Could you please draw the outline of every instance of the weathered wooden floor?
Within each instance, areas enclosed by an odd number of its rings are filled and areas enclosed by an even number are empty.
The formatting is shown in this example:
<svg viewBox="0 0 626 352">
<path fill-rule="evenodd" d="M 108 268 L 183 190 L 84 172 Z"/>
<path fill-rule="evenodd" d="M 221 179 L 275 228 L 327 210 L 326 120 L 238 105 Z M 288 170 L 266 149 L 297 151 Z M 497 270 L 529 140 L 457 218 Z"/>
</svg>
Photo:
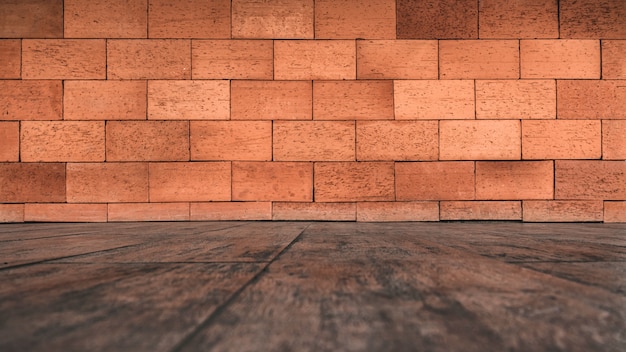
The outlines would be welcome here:
<svg viewBox="0 0 626 352">
<path fill-rule="evenodd" d="M 626 351 L 626 224 L 429 223 L 411 223 L 197 222 L 189 223 L 49 224 L 0 224 L 0 351 L 468 351 Z"/>
</svg>

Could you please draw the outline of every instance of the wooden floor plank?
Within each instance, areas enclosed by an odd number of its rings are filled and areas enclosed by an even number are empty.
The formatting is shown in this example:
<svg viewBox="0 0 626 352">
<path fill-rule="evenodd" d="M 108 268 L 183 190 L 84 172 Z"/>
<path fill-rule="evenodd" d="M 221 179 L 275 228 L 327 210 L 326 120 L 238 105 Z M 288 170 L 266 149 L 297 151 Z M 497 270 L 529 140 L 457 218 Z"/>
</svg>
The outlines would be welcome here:
<svg viewBox="0 0 626 352">
<path fill-rule="evenodd" d="M 569 263 L 558 262 L 554 263 L 527 263 L 521 264 L 525 267 L 562 278 L 589 285 L 601 287 L 618 294 L 626 296 L 626 262 L 597 262 Z"/>
</svg>

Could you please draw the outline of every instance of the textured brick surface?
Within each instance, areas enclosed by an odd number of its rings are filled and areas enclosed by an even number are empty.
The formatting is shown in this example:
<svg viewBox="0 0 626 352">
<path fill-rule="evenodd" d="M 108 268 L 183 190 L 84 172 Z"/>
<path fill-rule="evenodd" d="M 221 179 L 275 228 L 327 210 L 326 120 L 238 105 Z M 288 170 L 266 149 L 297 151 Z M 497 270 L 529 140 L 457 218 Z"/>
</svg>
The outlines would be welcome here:
<svg viewBox="0 0 626 352">
<path fill-rule="evenodd" d="M 64 38 L 146 38 L 147 34 L 147 0 L 63 0 L 64 18 Z"/>
<path fill-rule="evenodd" d="M 623 0 L 560 0 L 560 34 L 562 38 L 591 38 L 614 39 L 626 39 L 626 26 L 623 19 L 626 18 L 626 7 Z"/>
<path fill-rule="evenodd" d="M 190 0 L 180 1 L 158 0 L 149 0 L 149 38 L 230 38 L 230 29 L 231 1 L 227 0 Z"/>
<path fill-rule="evenodd" d="M 352 39 L 356 38 L 377 39 L 396 39 L 396 0 L 363 0 L 359 1 L 347 0 L 315 0 L 315 37 L 323 39 Z"/>
<path fill-rule="evenodd" d="M 278 40 L 274 42 L 274 68 L 275 66 L 274 78 L 278 80 L 331 80 L 356 79 L 356 45 L 354 40 L 322 40 L 284 41 Z"/>
<path fill-rule="evenodd" d="M 119 202 L 146 202 L 149 200 L 148 195 L 148 163 L 67 163 L 67 203 L 96 203 Z M 65 182 L 63 182 L 63 188 L 65 188 Z"/>
<path fill-rule="evenodd" d="M 596 40 L 520 40 L 520 46 L 521 68 L 521 78 L 528 78 L 535 79 L 540 78 L 587 79 L 600 78 L 601 61 L 600 54 L 600 41 Z"/>
<path fill-rule="evenodd" d="M 274 202 L 272 209 L 272 220 L 291 220 L 343 221 L 355 221 L 357 217 L 356 203 L 307 203 L 285 202 Z"/>
<path fill-rule="evenodd" d="M 232 201 L 288 201 L 311 202 L 313 199 L 313 164 L 309 162 L 232 162 Z"/>
<path fill-rule="evenodd" d="M 602 123 L 602 158 L 607 159 L 626 160 L 626 120 L 604 120 Z"/>
<path fill-rule="evenodd" d="M 62 104 L 63 90 L 61 81 L 52 81 L 44 80 L 32 81 L 0 80 L 0 120 L 62 120 L 63 102 Z"/>
<path fill-rule="evenodd" d="M 378 201 L 391 201 L 395 199 L 394 190 L 394 166 L 392 162 L 321 162 L 315 163 L 314 182 L 315 200 L 321 202 Z"/>
<path fill-rule="evenodd" d="M 107 204 L 75 204 L 53 203 L 47 204 L 24 204 L 24 221 L 29 222 L 107 222 Z"/>
<path fill-rule="evenodd" d="M 515 79 L 519 78 L 520 65 L 519 44 L 517 40 L 443 40 L 439 42 L 439 75 L 441 79 Z"/>
<path fill-rule="evenodd" d="M 190 126 L 191 160 L 241 160 L 245 161 L 260 160 L 272 160 L 272 123 L 267 121 L 192 121 Z"/>
<path fill-rule="evenodd" d="M 438 42 L 434 40 L 357 40 L 357 77 L 361 79 L 438 79 Z"/>
<path fill-rule="evenodd" d="M 519 120 L 455 120 L 453 121 L 440 121 L 439 132 L 439 159 L 444 160 L 516 160 L 521 158 L 521 144 L 520 137 L 521 129 Z"/>
<path fill-rule="evenodd" d="M 474 82 L 470 80 L 454 80 L 448 81 L 426 80 L 409 80 L 405 81 L 394 81 L 394 102 L 395 118 L 399 120 L 414 119 L 475 119 L 474 90 Z"/>
<path fill-rule="evenodd" d="M 310 120 L 312 117 L 312 83 L 309 81 L 231 81 L 231 118 L 245 120 Z"/>
<path fill-rule="evenodd" d="M 556 85 L 554 80 L 476 80 L 476 119 L 552 119 L 556 118 Z"/>
<path fill-rule="evenodd" d="M 66 179 L 65 164 L 59 163 L 0 163 L 0 198 L 0 202 L 5 203 L 48 202 L 64 202 L 66 199 L 65 187 Z"/>
<path fill-rule="evenodd" d="M 522 122 L 522 159 L 599 159 L 601 155 L 601 121 L 593 120 L 527 120 Z"/>
<path fill-rule="evenodd" d="M 520 201 L 440 201 L 440 220 L 522 220 L 522 206 Z"/>
<path fill-rule="evenodd" d="M 626 40 L 603 40 L 601 44 L 602 64 L 602 79 L 626 79 Z"/>
<path fill-rule="evenodd" d="M 481 200 L 515 200 L 538 199 L 552 199 L 554 196 L 554 168 L 553 161 L 530 161 L 508 162 L 479 162 L 476 162 L 476 199 Z"/>
<path fill-rule="evenodd" d="M 359 202 L 357 205 L 357 221 L 368 222 L 408 221 L 439 221 L 439 206 L 437 202 Z"/>
<path fill-rule="evenodd" d="M 315 81 L 313 85 L 313 118 L 317 120 L 352 120 L 373 119 L 377 120 L 394 118 L 393 101 L 393 83 L 390 81 Z"/>
<path fill-rule="evenodd" d="M 231 165 L 227 162 L 179 162 L 177 163 L 150 163 L 149 168 L 149 179 L 150 189 L 149 194 L 151 202 L 174 202 L 197 201 L 229 201 L 231 196 Z"/>
<path fill-rule="evenodd" d="M 560 119 L 626 119 L 626 86 L 622 81 L 616 80 L 559 80 L 557 83 L 557 117 Z"/>
<path fill-rule="evenodd" d="M 176 80 L 158 81 L 148 81 L 148 119 L 163 120 L 227 120 L 230 116 L 230 87 L 229 82 L 224 80 L 216 81 L 180 81 Z"/>
<path fill-rule="evenodd" d="M 602 200 L 582 201 L 564 201 L 557 200 L 553 201 L 523 201 L 523 220 L 530 222 L 577 222 L 602 221 L 604 216 L 604 209 Z"/>
<path fill-rule="evenodd" d="M 99 39 L 61 39 L 55 40 L 27 39 L 22 41 L 22 78 L 27 79 L 106 79 L 106 66 L 107 68 L 105 40 Z"/>
<path fill-rule="evenodd" d="M 273 50 L 272 41 L 268 40 L 193 40 L 192 45 L 193 79 L 273 79 Z"/>
<path fill-rule="evenodd" d="M 626 201 L 617 202 L 613 202 L 609 201 L 610 202 L 604 202 L 604 222 L 612 223 L 617 222 L 626 223 Z"/>
<path fill-rule="evenodd" d="M 399 161 L 418 160 L 437 160 L 438 156 L 438 121 L 359 121 L 356 126 L 357 144 L 357 160 L 362 161 L 370 160 L 374 161 L 395 160 Z"/>
<path fill-rule="evenodd" d="M 479 3 L 479 38 L 486 38 L 503 39 L 510 38 L 559 38 L 558 0 L 481 0 Z"/>
<path fill-rule="evenodd" d="M 355 121 L 275 121 L 273 125 L 273 160 L 280 161 L 355 161 Z"/>
<path fill-rule="evenodd" d="M 63 119 L 68 120 L 139 120 L 146 119 L 146 81 L 108 81 L 98 80 L 96 81 L 65 81 L 63 87 Z"/>
<path fill-rule="evenodd" d="M 190 41 L 177 39 L 149 40 L 119 40 L 107 40 L 107 79 L 191 79 Z"/>
<path fill-rule="evenodd" d="M 474 0 L 443 0 L 435 2 L 431 2 L 419 0 L 397 0 L 397 37 L 403 39 L 447 39 L 454 38 L 465 39 L 478 37 L 478 2 Z"/>
<path fill-rule="evenodd" d="M 0 38 L 63 38 L 63 0 L 29 0 L 9 1 L 5 0 L 0 3 Z"/>
<path fill-rule="evenodd" d="M 395 167 L 396 189 L 396 199 L 399 201 L 416 200 L 469 200 L 474 199 L 474 195 L 475 171 L 473 162 L 468 162 L 457 161 L 453 162 L 418 162 L 396 163 Z"/>
<path fill-rule="evenodd" d="M 20 122 L 0 122 L 0 162 L 16 162 L 19 160 L 20 138 Z"/>
<path fill-rule="evenodd" d="M 575 200 L 579 199 L 586 200 L 602 199 L 607 200 L 622 200 L 626 199 L 626 163 L 623 161 L 604 161 L 582 160 L 557 160 L 555 163 L 555 199 Z"/>
<path fill-rule="evenodd" d="M 314 36 L 314 0 L 232 0 L 232 34 L 233 38 L 255 38 L 260 39 L 264 38 L 291 39 L 312 39 Z"/>
<path fill-rule="evenodd" d="M 2 39 L 0 42 L 0 62 L 3 62 L 0 66 L 0 79 L 15 79 L 21 77 L 21 41 L 16 39 Z"/>
<path fill-rule="evenodd" d="M 189 212 L 189 203 L 118 203 L 118 204 L 108 204 L 108 220 L 112 222 L 137 221 L 187 221 L 190 219 Z"/>
<path fill-rule="evenodd" d="M 105 126 L 103 121 L 21 121 L 20 146 L 21 161 L 26 162 L 88 162 L 105 161 Z"/>
<path fill-rule="evenodd" d="M 15 223 L 24 221 L 24 204 L 0 204 L 0 223 Z"/>
<path fill-rule="evenodd" d="M 109 121 L 106 125 L 106 161 L 182 161 L 189 160 L 189 121 Z"/>
<path fill-rule="evenodd" d="M 190 203 L 190 219 L 193 221 L 213 221 L 236 220 L 272 220 L 272 202 L 205 202 L 203 203 Z"/>
</svg>

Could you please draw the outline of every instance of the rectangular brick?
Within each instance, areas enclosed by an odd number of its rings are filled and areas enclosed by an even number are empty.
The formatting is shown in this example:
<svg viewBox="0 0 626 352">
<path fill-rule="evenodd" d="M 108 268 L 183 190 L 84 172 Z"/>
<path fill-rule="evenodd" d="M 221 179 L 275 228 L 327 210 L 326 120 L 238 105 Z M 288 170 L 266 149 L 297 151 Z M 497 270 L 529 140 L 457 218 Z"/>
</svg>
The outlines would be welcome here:
<svg viewBox="0 0 626 352">
<path fill-rule="evenodd" d="M 520 72 L 520 65 L 519 42 L 516 40 L 441 40 L 439 43 L 439 66 L 440 72 L 439 77 L 442 79 L 515 79 L 519 78 Z"/>
<path fill-rule="evenodd" d="M 113 222 L 144 221 L 189 221 L 189 203 L 123 203 L 119 204 L 108 204 L 108 221 Z"/>
<path fill-rule="evenodd" d="M 604 211 L 602 200 L 582 201 L 572 201 L 568 200 L 564 201 L 555 200 L 553 201 L 523 201 L 523 220 L 527 222 L 599 222 L 603 221 Z"/>
<path fill-rule="evenodd" d="M 523 159 L 599 159 L 601 156 L 601 123 L 597 120 L 524 120 L 522 123 L 522 155 Z"/>
<path fill-rule="evenodd" d="M 190 127 L 191 133 L 190 137 L 191 143 L 191 160 L 238 160 L 249 161 L 256 160 L 260 161 L 267 160 L 272 160 L 272 121 L 192 121 Z"/>
<path fill-rule="evenodd" d="M 230 38 L 231 28 L 231 1 L 227 0 L 188 0 L 182 1 L 154 0 L 149 0 L 149 38 Z"/>
<path fill-rule="evenodd" d="M 105 40 L 101 39 L 24 39 L 22 43 L 22 79 L 105 79 L 107 66 Z"/>
<path fill-rule="evenodd" d="M 626 223 L 626 201 L 616 202 L 604 202 L 604 223 L 616 223 L 620 222 L 622 223 Z M 0 212 L 1 215 L 1 209 Z"/>
<path fill-rule="evenodd" d="M 146 81 L 115 81 L 107 80 L 105 81 L 64 81 L 63 112 L 64 120 L 146 120 Z"/>
<path fill-rule="evenodd" d="M 474 162 L 427 162 L 395 163 L 396 200 L 400 201 L 423 200 L 469 200 L 474 199 L 474 191 L 475 175 Z"/>
<path fill-rule="evenodd" d="M 608 160 L 626 160 L 626 120 L 604 120 L 602 123 L 602 158 Z"/>
<path fill-rule="evenodd" d="M 189 161 L 189 121 L 108 121 L 106 125 L 106 161 Z"/>
<path fill-rule="evenodd" d="M 354 39 L 358 38 L 375 39 L 396 39 L 396 0 L 362 0 L 357 2 L 350 0 L 315 0 L 315 38 L 328 39 Z"/>
<path fill-rule="evenodd" d="M 356 203 L 316 203 L 274 202 L 272 210 L 272 220 L 297 221 L 356 221 Z"/>
<path fill-rule="evenodd" d="M 356 79 L 356 45 L 354 40 L 307 40 L 295 41 L 275 40 L 274 45 L 274 78 L 278 80 L 337 80 Z"/>
<path fill-rule="evenodd" d="M 479 3 L 479 38 L 503 39 L 534 38 L 559 38 L 558 0 L 481 0 Z"/>
<path fill-rule="evenodd" d="M 233 38 L 262 39 L 314 39 L 314 0 L 232 0 L 232 34 Z"/>
<path fill-rule="evenodd" d="M 50 81 L 46 80 L 38 81 L 0 80 L 0 120 L 62 120 L 63 102 L 62 104 L 63 90 L 61 81 Z"/>
<path fill-rule="evenodd" d="M 452 121 L 439 121 L 439 159 L 444 160 L 519 160 L 521 156 L 521 128 L 519 120 L 456 120 Z"/>
<path fill-rule="evenodd" d="M 231 197 L 231 166 L 229 162 L 172 162 L 168 163 L 150 163 L 149 167 L 150 201 L 156 202 L 213 201 L 229 201 Z"/>
<path fill-rule="evenodd" d="M 397 120 L 418 119 L 475 119 L 475 103 L 474 82 L 470 80 L 452 80 L 448 81 L 430 80 L 408 80 L 404 81 L 394 81 L 394 103 L 395 117 Z"/>
<path fill-rule="evenodd" d="M 19 139 L 20 130 L 20 126 L 19 122 L 0 122 L 0 162 L 15 162 L 19 161 L 20 138 Z"/>
<path fill-rule="evenodd" d="M 626 7 L 623 0 L 560 0 L 559 4 L 560 12 L 560 38 L 621 39 L 626 38 L 626 25 L 624 25 L 624 18 L 626 18 Z"/>
<path fill-rule="evenodd" d="M 235 201 L 295 201 L 309 202 L 313 201 L 313 165 L 309 162 L 232 162 L 232 199 Z"/>
<path fill-rule="evenodd" d="M 538 199 L 553 199 L 554 195 L 554 170 L 553 161 L 524 161 L 502 162 L 479 162 L 476 162 L 476 199 L 481 200 L 515 200 Z"/>
<path fill-rule="evenodd" d="M 236 120 L 312 120 L 312 82 L 308 81 L 238 81 L 231 81 L 231 119 Z"/>
<path fill-rule="evenodd" d="M 164 81 L 153 81 L 148 81 L 148 119 L 163 120 L 228 120 L 230 117 L 230 86 L 229 82 L 224 80 L 214 81 L 174 81 L 170 80 Z"/>
<path fill-rule="evenodd" d="M 145 39 L 133 40 L 116 39 L 107 41 L 107 79 L 191 79 L 191 45 L 190 40 L 172 39 Z"/>
<path fill-rule="evenodd" d="M 19 1 L 4 1 L 0 2 L 0 38 L 63 38 L 63 0 L 21 0 Z"/>
<path fill-rule="evenodd" d="M 434 40 L 357 40 L 357 75 L 358 79 L 438 79 L 438 42 Z"/>
<path fill-rule="evenodd" d="M 554 80 L 476 80 L 476 119 L 556 119 L 556 84 Z"/>
<path fill-rule="evenodd" d="M 439 204 L 436 202 L 359 202 L 357 205 L 357 221 L 362 222 L 385 222 L 408 221 L 439 221 Z"/>
<path fill-rule="evenodd" d="M 602 79 L 626 79 L 626 40 L 604 40 L 601 42 L 602 68 Z"/>
<path fill-rule="evenodd" d="M 217 221 L 240 220 L 250 221 L 251 220 L 272 220 L 272 202 L 208 202 L 204 203 L 190 203 L 190 219 L 193 221 Z"/>
<path fill-rule="evenodd" d="M 314 167 L 314 183 L 315 201 L 322 202 L 379 201 L 392 201 L 395 199 L 394 188 L 394 166 L 392 162 L 317 162 Z"/>
<path fill-rule="evenodd" d="M 520 201 L 442 201 L 440 204 L 440 220 L 492 220 L 522 220 L 522 207 Z"/>
<path fill-rule="evenodd" d="M 78 162 L 105 161 L 105 128 L 104 121 L 22 121 L 21 126 L 21 148 L 20 153 L 22 162 Z"/>
<path fill-rule="evenodd" d="M 265 79 L 269 80 L 273 79 L 273 45 L 271 40 L 193 40 L 192 45 L 193 79 L 257 79 L 261 80 Z"/>
<path fill-rule="evenodd" d="M 626 119 L 626 85 L 618 80 L 559 80 L 557 83 L 557 117 L 560 119 Z"/>
<path fill-rule="evenodd" d="M 400 39 L 445 39 L 456 38 L 463 39 L 478 38 L 478 2 L 473 0 L 441 0 L 434 2 L 419 0 L 397 0 L 397 37 Z"/>
<path fill-rule="evenodd" d="M 273 160 L 280 161 L 355 161 L 355 121 L 274 121 L 273 126 Z"/>
<path fill-rule="evenodd" d="M 357 160 L 377 160 L 381 161 L 392 160 L 400 160 L 404 161 L 413 160 L 437 160 L 439 147 L 438 142 L 439 137 L 438 133 L 439 127 L 437 121 L 358 121 L 356 126 L 357 144 Z"/>
<path fill-rule="evenodd" d="M 313 84 L 313 118 L 317 120 L 333 120 L 390 119 L 394 119 L 393 102 L 393 82 L 389 81 L 315 81 Z"/>
<path fill-rule="evenodd" d="M 0 204 L 0 223 L 11 223 L 24 222 L 24 204 Z"/>
<path fill-rule="evenodd" d="M 65 164 L 59 163 L 0 163 L 0 199 L 0 203 L 50 202 L 64 202 L 66 198 L 65 188 L 66 178 Z"/>
<path fill-rule="evenodd" d="M 587 79 L 600 78 L 601 67 L 600 48 L 600 40 L 587 40 L 555 39 L 553 40 L 520 40 L 521 68 L 521 78 L 537 79 L 544 78 L 573 79 Z"/>
<path fill-rule="evenodd" d="M 24 204 L 24 221 L 29 222 L 107 222 L 107 204 L 76 204 L 54 203 L 48 203 L 46 204 Z"/>
<path fill-rule="evenodd" d="M 64 38 L 147 38 L 147 0 L 64 0 Z"/>
<path fill-rule="evenodd" d="M 120 202 L 146 202 L 149 200 L 148 163 L 67 163 L 67 203 L 97 203 Z"/>
<path fill-rule="evenodd" d="M 2 64 L 0 67 L 0 79 L 14 79 L 21 78 L 21 41 L 16 39 L 2 39 L 0 42 L 0 61 Z"/>
<path fill-rule="evenodd" d="M 626 163 L 623 161 L 604 161 L 582 160 L 557 160 L 555 173 L 556 181 L 555 185 L 556 199 L 575 200 L 579 199 L 584 200 L 626 200 Z"/>
</svg>

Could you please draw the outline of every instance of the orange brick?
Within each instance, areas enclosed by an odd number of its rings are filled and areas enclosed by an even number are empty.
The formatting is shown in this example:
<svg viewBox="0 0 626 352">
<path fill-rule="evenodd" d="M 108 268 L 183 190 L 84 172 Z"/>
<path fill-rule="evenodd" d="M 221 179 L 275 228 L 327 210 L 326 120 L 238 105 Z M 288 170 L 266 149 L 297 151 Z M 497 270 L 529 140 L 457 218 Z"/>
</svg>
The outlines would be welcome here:
<svg viewBox="0 0 626 352">
<path fill-rule="evenodd" d="M 148 202 L 148 163 L 67 163 L 67 203 L 96 203 L 119 202 Z"/>
<path fill-rule="evenodd" d="M 147 34 L 147 4 L 146 0 L 64 0 L 64 38 L 146 38 Z"/>
<path fill-rule="evenodd" d="M 613 159 L 618 160 L 626 160 L 626 120 L 604 120 L 602 123 L 602 158 L 609 160 Z"/>
<path fill-rule="evenodd" d="M 63 38 L 63 0 L 33 0 L 21 1 L 4 1 L 0 2 L 0 38 Z"/>
<path fill-rule="evenodd" d="M 313 168 L 312 163 L 306 162 L 232 162 L 232 199 L 235 201 L 295 201 L 310 202 L 314 199 L 312 193 L 313 187 Z"/>
<path fill-rule="evenodd" d="M 266 79 L 271 80 L 273 77 L 273 48 L 271 40 L 193 40 L 192 45 L 193 79 Z"/>
<path fill-rule="evenodd" d="M 357 160 L 378 160 L 382 161 L 389 160 L 437 160 L 438 156 L 438 125 L 437 121 L 359 121 L 356 126 L 357 142 Z"/>
<path fill-rule="evenodd" d="M 22 121 L 21 126 L 21 161 L 28 162 L 53 162 L 57 161 L 72 162 L 105 161 L 105 126 L 103 121 Z"/>
<path fill-rule="evenodd" d="M 513 200 L 536 199 L 552 199 L 554 195 L 554 170 L 553 161 L 482 162 L 476 162 L 476 199 L 481 200 Z"/>
<path fill-rule="evenodd" d="M 355 161 L 355 122 L 331 121 L 275 121 L 273 125 L 273 160 L 280 161 Z"/>
<path fill-rule="evenodd" d="M 479 37 L 484 38 L 503 39 L 510 38 L 514 39 L 519 38 L 559 38 L 558 0 L 481 0 L 479 3 Z"/>
<path fill-rule="evenodd" d="M 228 81 L 169 81 L 148 81 L 148 118 L 159 120 L 192 120 L 196 119 L 209 120 L 228 120 L 230 116 L 230 85 Z"/>
<path fill-rule="evenodd" d="M 442 201 L 440 204 L 440 220 L 522 220 L 522 209 L 520 201 Z"/>
<path fill-rule="evenodd" d="M 619 222 L 626 223 L 626 202 L 604 202 L 604 222 L 609 223 L 614 223 Z"/>
<path fill-rule="evenodd" d="M 523 201 L 523 220 L 527 222 L 576 222 L 603 221 L 603 202 L 600 200 L 586 201 Z"/>
<path fill-rule="evenodd" d="M 556 195 L 556 199 L 561 199 L 574 200 L 578 199 L 589 200 L 626 200 L 626 163 L 622 161 L 565 160 L 557 160 L 555 173 L 556 177 L 555 189 Z"/>
<path fill-rule="evenodd" d="M 231 14 L 231 1 L 227 0 L 189 0 L 183 1 L 149 0 L 149 38 L 230 38 L 231 24 L 230 20 Z"/>
<path fill-rule="evenodd" d="M 24 204 L 0 204 L 0 223 L 9 223 L 24 222 Z"/>
<path fill-rule="evenodd" d="M 310 120 L 312 117 L 312 82 L 308 81 L 231 81 L 231 119 L 250 120 Z"/>
<path fill-rule="evenodd" d="M 138 221 L 189 221 L 190 217 L 189 203 L 124 203 L 120 204 L 108 204 L 108 221 L 113 222 Z"/>
<path fill-rule="evenodd" d="M 66 198 L 65 187 L 66 179 L 65 164 L 59 163 L 0 163 L 0 199 L 0 203 L 48 202 L 64 202 Z"/>
<path fill-rule="evenodd" d="M 272 123 L 269 121 L 192 121 L 190 126 L 191 132 L 191 160 L 238 160 L 249 161 L 256 160 L 260 161 L 272 159 Z"/>
<path fill-rule="evenodd" d="M 626 79 L 626 40 L 604 40 L 601 42 L 602 58 L 602 79 Z"/>
<path fill-rule="evenodd" d="M 621 81 L 615 80 L 561 80 L 557 82 L 557 115 L 559 119 L 626 119 L 626 86 Z"/>
<path fill-rule="evenodd" d="M 189 121 L 108 121 L 106 127 L 106 161 L 184 161 L 189 160 Z"/>
<path fill-rule="evenodd" d="M 333 80 L 356 79 L 356 45 L 354 40 L 313 40 L 291 41 L 278 40 L 274 42 L 274 65 L 275 69 L 274 78 L 278 80 Z"/>
<path fill-rule="evenodd" d="M 523 159 L 599 159 L 601 156 L 601 121 L 593 120 L 526 120 L 522 122 L 522 153 Z"/>
<path fill-rule="evenodd" d="M 231 165 L 227 162 L 181 162 L 177 163 L 150 163 L 149 168 L 150 202 L 210 201 L 229 201 L 231 197 Z"/>
<path fill-rule="evenodd" d="M 470 80 L 439 81 L 437 80 L 409 80 L 405 81 L 394 81 L 395 118 L 399 120 L 416 119 L 475 119 L 474 88 L 474 82 Z"/>
<path fill-rule="evenodd" d="M 25 204 L 24 209 L 24 221 L 31 222 L 107 222 L 107 204 L 76 204 L 52 203 L 50 204 Z"/>
<path fill-rule="evenodd" d="M 13 79 L 21 77 L 21 40 L 10 40 L 0 40 L 0 61 L 2 64 L 0 67 L 0 79 Z"/>
<path fill-rule="evenodd" d="M 357 205 L 357 221 L 364 222 L 384 222 L 407 221 L 439 221 L 439 206 L 437 202 L 359 202 Z"/>
<path fill-rule="evenodd" d="M 62 99 L 63 94 L 62 81 L 31 81 L 9 80 L 0 80 L 0 120 L 58 120 L 62 119 L 63 104 Z"/>
<path fill-rule="evenodd" d="M 626 7 L 623 0 L 560 0 L 559 4 L 560 10 L 560 34 L 561 38 L 620 39 L 626 38 L 626 26 L 623 19 L 626 18 Z"/>
<path fill-rule="evenodd" d="M 584 79 L 600 78 L 601 65 L 600 50 L 600 40 L 558 40 L 520 40 L 521 68 L 521 78 L 526 78 L 535 79 L 539 78 Z"/>
<path fill-rule="evenodd" d="M 394 119 L 393 104 L 393 83 L 390 81 L 317 81 L 313 83 L 313 115 L 315 120 L 331 120 Z"/>
<path fill-rule="evenodd" d="M 357 40 L 357 77 L 361 79 L 438 79 L 438 42 L 434 40 Z"/>
<path fill-rule="evenodd" d="M 474 199 L 474 162 L 458 162 L 428 162 L 396 163 L 395 167 L 396 183 L 396 199 L 400 201 L 421 200 L 469 200 Z"/>
<path fill-rule="evenodd" d="M 466 39 L 478 37 L 478 2 L 473 0 L 441 0 L 434 2 L 419 0 L 397 0 L 397 35 L 399 39 L 444 39 L 455 38 Z"/>
<path fill-rule="evenodd" d="M 191 44 L 189 40 L 166 39 L 162 40 L 133 40 L 116 39 L 107 41 L 107 79 L 191 79 L 191 61 L 190 48 Z"/>
<path fill-rule="evenodd" d="M 519 160 L 521 156 L 521 129 L 519 120 L 456 120 L 454 121 L 440 121 L 439 144 L 439 159 L 444 160 Z"/>
<path fill-rule="evenodd" d="M 232 34 L 233 38 L 253 38 L 260 39 L 264 38 L 268 39 L 272 38 L 289 39 L 312 39 L 314 36 L 313 26 L 314 18 L 314 0 L 232 0 Z"/>
<path fill-rule="evenodd" d="M 65 120 L 117 120 L 146 119 L 146 81 L 107 81 L 64 81 L 64 90 L 63 113 Z"/>
<path fill-rule="evenodd" d="M 380 39 L 396 39 L 396 5 L 395 0 L 364 0 L 356 2 L 351 0 L 315 0 L 315 38 L 330 39 L 353 39 L 357 38 Z"/>
<path fill-rule="evenodd" d="M 0 122 L 0 162 L 15 162 L 19 161 L 19 151 L 20 143 L 19 136 L 20 126 L 19 122 Z"/>
<path fill-rule="evenodd" d="M 356 203 L 306 203 L 284 202 L 275 202 L 273 205 L 272 220 L 301 221 L 356 221 Z"/>
<path fill-rule="evenodd" d="M 440 79 L 515 79 L 519 78 L 520 72 L 520 65 L 519 44 L 517 40 L 443 40 L 439 42 L 439 57 Z"/>
<path fill-rule="evenodd" d="M 476 119 L 509 119 L 513 118 L 528 119 L 552 119 L 556 118 L 556 84 L 554 80 L 476 80 Z"/>
<path fill-rule="evenodd" d="M 106 79 L 106 53 L 105 40 L 101 39 L 51 39 L 47 40 L 37 39 L 27 39 L 22 41 L 22 79 Z"/>
<path fill-rule="evenodd" d="M 392 162 L 321 162 L 315 163 L 314 170 L 314 183 L 315 201 L 322 202 L 379 201 L 390 201 L 394 200 L 394 167 Z"/>
<path fill-rule="evenodd" d="M 190 203 L 190 219 L 193 221 L 215 221 L 238 220 L 272 220 L 272 202 L 209 202 L 207 203 Z"/>
</svg>

